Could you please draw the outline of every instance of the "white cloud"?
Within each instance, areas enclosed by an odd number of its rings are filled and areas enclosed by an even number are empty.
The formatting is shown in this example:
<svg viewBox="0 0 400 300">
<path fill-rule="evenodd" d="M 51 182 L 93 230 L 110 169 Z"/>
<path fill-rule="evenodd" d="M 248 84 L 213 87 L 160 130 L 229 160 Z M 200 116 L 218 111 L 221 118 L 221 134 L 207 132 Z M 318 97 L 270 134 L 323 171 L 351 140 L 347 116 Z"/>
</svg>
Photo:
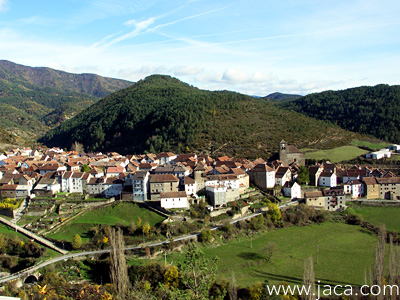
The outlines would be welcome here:
<svg viewBox="0 0 400 300">
<path fill-rule="evenodd" d="M 231 68 L 232 69 L 225 70 L 225 71 L 222 76 L 222 80 L 224 81 L 236 83 L 241 82 L 246 82 L 249 80 L 249 76 L 244 72 L 240 70 Z"/>
<path fill-rule="evenodd" d="M 0 0 L 0 11 L 6 11 L 8 8 L 8 0 Z"/>
</svg>

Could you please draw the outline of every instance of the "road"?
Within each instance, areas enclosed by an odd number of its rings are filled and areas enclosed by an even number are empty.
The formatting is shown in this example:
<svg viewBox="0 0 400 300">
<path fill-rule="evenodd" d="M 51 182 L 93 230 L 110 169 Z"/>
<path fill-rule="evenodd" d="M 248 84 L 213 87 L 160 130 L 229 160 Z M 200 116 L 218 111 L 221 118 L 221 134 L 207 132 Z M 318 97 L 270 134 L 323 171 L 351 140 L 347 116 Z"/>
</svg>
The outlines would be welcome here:
<svg viewBox="0 0 400 300">
<path fill-rule="evenodd" d="M 33 273 L 39 269 L 57 262 L 81 256 L 86 256 L 102 254 L 110 252 L 109 248 L 104 250 L 89 251 L 76 253 L 65 255 L 47 260 L 48 261 L 41 262 L 29 268 L 23 270 L 17 273 L 4 277 L 0 278 L 0 284 L 8 282 Z M 162 245 L 169 244 L 170 240 L 165 240 L 159 242 L 146 244 L 139 246 L 129 246 L 125 247 L 125 251 L 133 250 L 137 250 L 146 247 L 150 248 Z M 174 242 L 186 240 L 191 239 L 197 239 L 201 232 L 196 232 L 172 240 Z M 245 220 L 252 218 L 265 213 L 266 212 L 261 212 L 257 213 L 254 213 L 244 217 L 239 218 L 230 222 L 232 224 Z M 298 199 L 278 206 L 280 209 L 299 204 L 298 203 Z M 222 227 L 222 225 L 211 227 L 213 231 L 218 229 Z"/>
</svg>

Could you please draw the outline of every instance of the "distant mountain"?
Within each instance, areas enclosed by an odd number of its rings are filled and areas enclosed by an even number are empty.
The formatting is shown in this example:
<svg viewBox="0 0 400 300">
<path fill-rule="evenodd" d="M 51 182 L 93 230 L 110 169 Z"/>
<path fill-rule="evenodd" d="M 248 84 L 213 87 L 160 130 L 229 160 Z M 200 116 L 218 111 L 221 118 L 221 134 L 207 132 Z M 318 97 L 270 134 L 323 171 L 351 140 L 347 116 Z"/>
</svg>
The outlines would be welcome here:
<svg viewBox="0 0 400 300">
<path fill-rule="evenodd" d="M 114 93 L 99 101 L 73 118 L 66 121 L 56 128 L 48 132 L 40 141 L 48 146 L 70 147 L 75 140 L 82 143 L 87 151 L 117 151 L 124 154 L 133 153 L 168 151 L 182 152 L 189 151 L 197 151 L 215 155 L 224 154 L 242 157 L 267 157 L 277 149 L 280 140 L 284 139 L 301 147 L 331 147 L 348 143 L 359 135 L 341 129 L 336 126 L 307 117 L 297 113 L 284 110 L 264 100 L 228 91 L 208 91 L 198 89 L 169 76 L 153 75 L 127 88 Z"/>
<path fill-rule="evenodd" d="M 0 111 L 0 126 L 17 136 L 27 139 L 31 139 L 44 134 L 48 129 L 57 125 L 67 119 L 72 117 L 82 110 L 94 103 L 99 99 L 116 91 L 133 84 L 127 81 L 109 78 L 105 78 L 94 74 L 72 74 L 47 68 L 35 68 L 17 64 L 4 60 L 0 60 L 0 104 L 2 109 Z"/>
<path fill-rule="evenodd" d="M 316 119 L 329 121 L 345 129 L 363 134 L 371 135 L 380 139 L 391 142 L 400 143 L 400 85 L 391 86 L 382 84 L 373 87 L 365 86 L 338 91 L 329 91 L 307 95 L 292 102 L 283 103 L 281 107 L 299 112 Z"/>
<path fill-rule="evenodd" d="M 265 97 L 264 98 L 272 100 L 287 101 L 292 101 L 297 99 L 303 97 L 302 95 L 291 94 L 287 94 L 276 92 L 271 94 L 270 94 Z"/>
</svg>

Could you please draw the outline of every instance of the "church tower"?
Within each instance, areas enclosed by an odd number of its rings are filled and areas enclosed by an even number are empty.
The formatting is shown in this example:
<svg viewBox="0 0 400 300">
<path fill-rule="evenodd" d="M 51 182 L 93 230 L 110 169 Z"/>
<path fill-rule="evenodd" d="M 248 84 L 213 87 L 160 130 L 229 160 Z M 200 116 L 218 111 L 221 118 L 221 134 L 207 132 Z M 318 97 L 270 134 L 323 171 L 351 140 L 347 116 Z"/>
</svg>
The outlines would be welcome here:
<svg viewBox="0 0 400 300">
<path fill-rule="evenodd" d="M 279 145 L 279 160 L 285 162 L 286 162 L 287 158 L 287 154 L 286 150 L 287 144 L 284 140 L 282 140 Z"/>
</svg>

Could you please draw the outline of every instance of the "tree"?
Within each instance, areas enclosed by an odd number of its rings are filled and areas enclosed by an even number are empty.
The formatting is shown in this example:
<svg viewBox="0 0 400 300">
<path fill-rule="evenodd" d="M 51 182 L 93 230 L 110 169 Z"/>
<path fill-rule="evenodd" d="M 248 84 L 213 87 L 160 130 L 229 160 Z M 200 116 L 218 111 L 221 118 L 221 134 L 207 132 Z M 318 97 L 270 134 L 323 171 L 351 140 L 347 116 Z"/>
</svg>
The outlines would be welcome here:
<svg viewBox="0 0 400 300">
<path fill-rule="evenodd" d="M 82 240 L 81 236 L 79 234 L 75 234 L 71 242 L 72 247 L 74 250 L 79 249 L 81 248 L 83 243 Z"/>
<path fill-rule="evenodd" d="M 178 265 L 178 267 L 182 284 L 187 290 L 182 292 L 185 299 L 209 300 L 209 291 L 215 280 L 218 262 L 218 258 L 215 258 L 210 261 L 206 258 L 200 248 L 191 243 L 188 248 L 184 256 L 184 261 Z"/>
<path fill-rule="evenodd" d="M 119 227 L 118 230 L 110 229 L 110 243 L 111 247 L 110 252 L 110 275 L 111 281 L 114 286 L 116 292 L 121 299 L 125 299 L 126 296 L 130 287 L 128 272 L 124 250 L 125 247 L 122 232 Z"/>
<path fill-rule="evenodd" d="M 379 228 L 378 237 L 378 243 L 375 250 L 375 259 L 373 269 L 373 284 L 382 287 L 384 283 L 384 269 L 386 241 L 386 229 L 385 225 L 383 225 Z M 377 299 L 383 299 L 383 294 L 379 294 Z"/>
<path fill-rule="evenodd" d="M 164 281 L 165 285 L 169 287 L 171 286 L 176 288 L 179 284 L 179 272 L 177 267 L 175 266 L 170 266 L 164 274 Z"/>
<path fill-rule="evenodd" d="M 82 164 L 81 171 L 82 172 L 89 172 L 90 171 L 90 167 L 88 165 L 84 164 L 83 166 Z"/>
<path fill-rule="evenodd" d="M 297 180 L 298 184 L 302 185 L 310 183 L 309 182 L 309 172 L 307 168 L 303 166 L 300 166 L 299 169 Z"/>
<path fill-rule="evenodd" d="M 148 236 L 150 234 L 151 230 L 151 228 L 148 222 L 147 222 L 143 225 L 142 230 L 143 234 L 147 235 Z"/>
<path fill-rule="evenodd" d="M 276 243 L 272 242 L 268 242 L 264 248 L 261 251 L 265 256 L 268 263 L 271 260 L 272 256 L 275 252 L 277 248 L 277 247 Z"/>
<path fill-rule="evenodd" d="M 270 215 L 271 219 L 274 223 L 280 220 L 281 218 L 281 213 L 277 205 L 278 204 L 272 203 L 271 202 L 268 206 L 268 214 Z"/>
<path fill-rule="evenodd" d="M 309 291 L 308 295 L 302 295 L 302 299 L 309 300 L 311 300 L 315 298 L 315 290 L 316 292 L 315 286 L 315 282 L 314 265 L 313 261 L 312 256 L 308 256 L 310 257 L 305 261 L 304 265 L 303 276 L 303 284 Z"/>
<path fill-rule="evenodd" d="M 76 152 L 80 153 L 84 152 L 84 149 L 83 144 L 80 143 L 76 141 L 72 144 L 71 149 L 72 151 L 76 151 Z"/>
<path fill-rule="evenodd" d="M 212 231 L 208 228 L 204 229 L 203 229 L 200 234 L 199 239 L 201 242 L 206 243 L 211 241 L 213 234 L 212 236 Z"/>
</svg>

